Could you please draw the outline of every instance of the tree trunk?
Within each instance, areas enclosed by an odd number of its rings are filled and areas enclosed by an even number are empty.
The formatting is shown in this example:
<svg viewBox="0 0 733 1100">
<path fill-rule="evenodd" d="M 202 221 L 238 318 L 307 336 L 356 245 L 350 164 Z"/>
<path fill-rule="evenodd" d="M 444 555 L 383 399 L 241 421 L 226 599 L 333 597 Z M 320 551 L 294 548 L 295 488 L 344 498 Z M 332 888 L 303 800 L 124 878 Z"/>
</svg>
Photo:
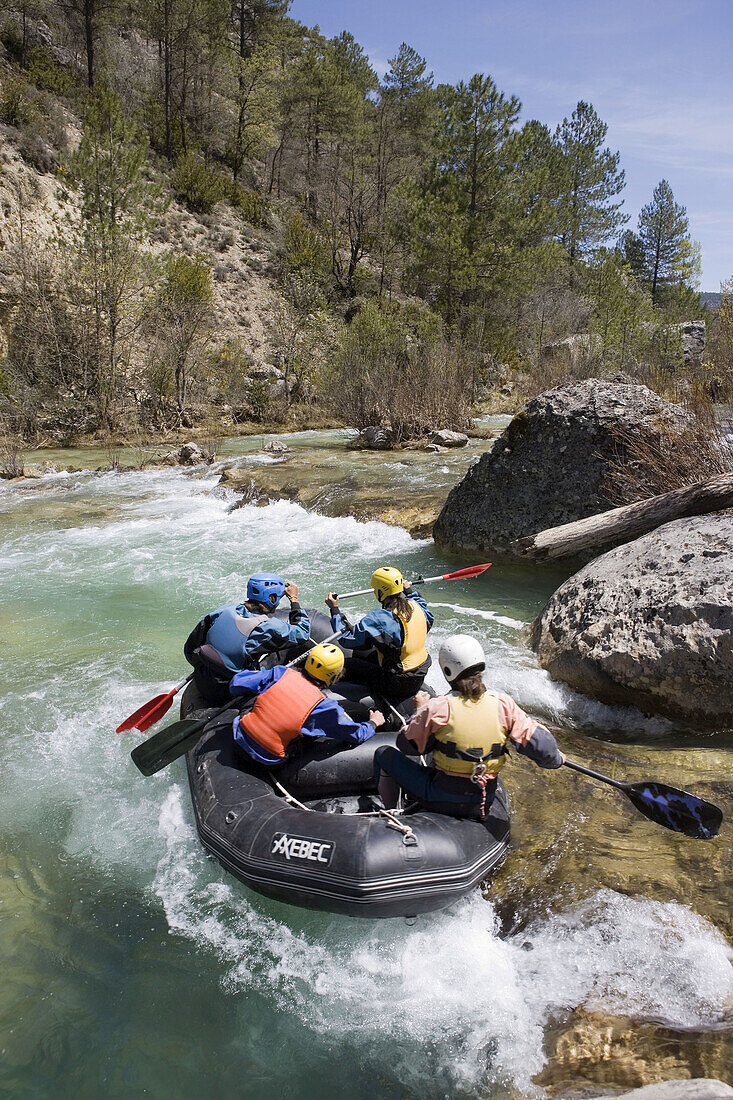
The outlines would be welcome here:
<svg viewBox="0 0 733 1100">
<path fill-rule="evenodd" d="M 596 553 L 599 549 L 633 540 L 674 519 L 715 512 L 733 507 L 733 471 L 656 496 L 550 529 L 516 540 L 511 544 L 514 551 L 534 562 Z"/>
<path fill-rule="evenodd" d="M 94 87 L 94 0 L 84 0 L 85 40 L 86 44 L 88 79 L 88 85 L 90 89 Z"/>
</svg>

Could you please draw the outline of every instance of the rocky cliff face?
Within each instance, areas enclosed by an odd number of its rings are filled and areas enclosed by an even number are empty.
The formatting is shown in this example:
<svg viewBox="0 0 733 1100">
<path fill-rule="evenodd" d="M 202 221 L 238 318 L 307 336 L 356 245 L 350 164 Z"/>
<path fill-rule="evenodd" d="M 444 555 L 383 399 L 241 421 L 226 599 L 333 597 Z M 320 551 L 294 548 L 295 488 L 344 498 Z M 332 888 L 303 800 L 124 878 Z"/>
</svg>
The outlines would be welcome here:
<svg viewBox="0 0 733 1100">
<path fill-rule="evenodd" d="M 569 579 L 556 591 L 533 626 L 532 641 L 542 667 L 577 690 L 611 704 L 630 705 L 698 727 L 733 728 L 733 514 L 721 514 L 676 520 L 643 537 L 600 556 Z"/>
<path fill-rule="evenodd" d="M 532 400 L 512 421 L 490 451 L 475 464 L 448 497 L 434 528 L 435 542 L 443 548 L 511 554 L 511 541 L 556 525 L 580 519 L 615 506 L 606 489 L 614 467 L 623 453 L 617 432 L 644 438 L 656 437 L 662 427 L 681 428 L 686 420 L 682 409 L 665 401 L 644 386 L 592 379 L 560 386 Z"/>
</svg>

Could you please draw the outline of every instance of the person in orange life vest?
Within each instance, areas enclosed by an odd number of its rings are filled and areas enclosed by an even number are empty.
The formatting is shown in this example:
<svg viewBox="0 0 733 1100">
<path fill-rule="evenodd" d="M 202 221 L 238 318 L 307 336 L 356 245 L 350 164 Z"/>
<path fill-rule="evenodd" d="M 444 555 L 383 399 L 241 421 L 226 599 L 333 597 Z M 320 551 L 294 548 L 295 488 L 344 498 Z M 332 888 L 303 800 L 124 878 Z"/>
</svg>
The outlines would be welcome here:
<svg viewBox="0 0 733 1100">
<path fill-rule="evenodd" d="M 337 594 L 329 593 L 325 600 L 331 611 L 332 630 L 337 631 L 349 628 L 339 639 L 340 647 L 357 652 L 346 661 L 345 676 L 347 680 L 368 686 L 372 691 L 395 703 L 403 701 L 420 689 L 431 663 L 425 647 L 426 637 L 433 624 L 434 618 L 425 601 L 414 588 L 406 589 L 403 575 L 393 566 L 382 566 L 373 573 L 371 583 L 381 607 L 370 612 L 352 627 L 341 613 Z"/>
<path fill-rule="evenodd" d="M 271 766 L 283 763 L 295 741 L 302 737 L 327 737 L 358 744 L 371 738 L 385 720 L 380 711 L 370 711 L 369 720 L 361 723 L 353 721 L 335 699 L 325 696 L 321 688 L 331 686 L 342 676 L 345 655 L 333 643 L 321 643 L 310 649 L 302 672 L 281 665 L 268 670 L 243 671 L 236 674 L 230 682 L 230 695 L 254 700 L 253 707 L 234 721 L 233 730 L 236 747 L 260 763 Z"/>
<path fill-rule="evenodd" d="M 430 811 L 465 818 L 483 820 L 495 794 L 498 772 L 505 761 L 508 742 L 542 768 L 553 769 L 562 766 L 566 757 L 559 750 L 552 734 L 525 714 L 509 695 L 487 691 L 481 675 L 485 668 L 485 656 L 479 640 L 467 635 L 455 635 L 446 641 L 439 653 L 440 666 L 452 689 L 450 695 L 431 698 L 425 691 L 415 695 L 416 712 L 396 742 L 404 751 L 389 747 L 379 748 L 374 755 L 375 779 L 386 809 L 396 806 L 400 788 Z M 433 754 L 433 766 L 425 767 L 402 753 L 421 754 L 429 751 Z"/>
</svg>

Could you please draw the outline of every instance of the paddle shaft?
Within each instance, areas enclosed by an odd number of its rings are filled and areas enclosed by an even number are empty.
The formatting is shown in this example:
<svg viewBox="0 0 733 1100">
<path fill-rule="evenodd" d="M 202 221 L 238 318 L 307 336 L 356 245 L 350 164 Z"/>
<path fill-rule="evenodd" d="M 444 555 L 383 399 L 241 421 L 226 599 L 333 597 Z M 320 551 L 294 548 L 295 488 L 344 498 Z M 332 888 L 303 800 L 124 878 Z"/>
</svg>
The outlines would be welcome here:
<svg viewBox="0 0 733 1100">
<path fill-rule="evenodd" d="M 198 720 L 190 720 L 184 719 L 165 728 L 137 746 L 131 754 L 134 763 L 145 776 L 153 775 L 192 748 L 210 722 L 228 710 L 232 709 L 233 701 L 231 700 L 205 718 Z M 306 650 L 284 667 L 291 668 L 305 660 L 310 650 Z M 328 637 L 324 642 L 332 642 L 347 631 L 340 630 Z"/>
<path fill-rule="evenodd" d="M 233 699 L 229 701 L 207 718 L 201 720 L 203 726 L 207 725 L 211 720 L 228 710 L 232 709 Z M 287 664 L 284 668 L 291 668 L 298 664 L 306 658 L 310 650 L 307 650 Z M 325 644 L 333 641 L 346 631 L 342 630 L 332 635 L 319 644 Z"/>
<path fill-rule="evenodd" d="M 619 781 L 566 759 L 564 765 L 578 772 L 612 786 L 621 790 L 626 790 L 630 784 Z"/>
<path fill-rule="evenodd" d="M 415 586 L 420 586 L 442 580 L 459 579 L 467 579 L 473 576 L 478 576 L 489 568 L 491 562 L 484 565 L 456 571 L 455 573 L 435 576 L 426 578 L 421 577 L 409 582 L 405 582 L 405 589 Z M 336 597 L 339 601 L 368 594 L 373 594 L 374 588 L 370 587 L 362 590 L 358 590 L 342 594 L 335 593 Z"/>
</svg>

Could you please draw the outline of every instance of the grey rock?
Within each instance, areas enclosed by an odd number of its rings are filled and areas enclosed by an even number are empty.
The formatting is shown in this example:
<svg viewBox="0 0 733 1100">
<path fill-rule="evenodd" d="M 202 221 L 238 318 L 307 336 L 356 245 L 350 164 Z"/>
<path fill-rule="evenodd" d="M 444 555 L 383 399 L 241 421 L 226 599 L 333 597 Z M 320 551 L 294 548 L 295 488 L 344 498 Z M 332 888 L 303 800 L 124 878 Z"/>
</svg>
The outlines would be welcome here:
<svg viewBox="0 0 733 1100">
<path fill-rule="evenodd" d="M 733 1097 L 733 1088 L 717 1079 L 702 1078 L 654 1083 L 623 1094 L 604 1094 L 595 1098 L 595 1100 L 724 1100 L 729 1097 Z"/>
<path fill-rule="evenodd" d="M 271 440 L 266 443 L 264 447 L 265 452 L 272 454 L 280 454 L 282 455 L 291 453 L 290 449 L 284 441 L 278 440 Z"/>
<path fill-rule="evenodd" d="M 602 340 L 599 334 L 580 333 L 572 335 L 561 341 L 551 343 L 542 347 L 541 356 L 543 361 L 561 365 L 571 369 L 583 364 L 594 362 L 601 358 L 602 346 Z"/>
<path fill-rule="evenodd" d="M 463 433 L 444 429 L 432 432 L 429 438 L 431 443 L 446 447 L 462 447 L 468 444 L 468 436 Z"/>
<path fill-rule="evenodd" d="M 279 380 L 283 378 L 283 372 L 272 364 L 262 363 L 258 363 L 249 368 L 249 377 L 262 381 L 267 381 L 267 382 Z"/>
<path fill-rule="evenodd" d="M 706 325 L 704 321 L 695 321 L 693 322 L 685 322 L 679 325 L 681 340 L 681 348 L 685 367 L 701 368 L 706 343 Z"/>
<path fill-rule="evenodd" d="M 696 727 L 733 728 L 733 515 L 724 513 L 676 520 L 595 559 L 561 585 L 533 624 L 531 642 L 544 669 L 576 690 L 608 703 L 635 706 L 648 713 L 658 713 Z"/>
<path fill-rule="evenodd" d="M 38 479 L 43 477 L 49 473 L 58 472 L 59 467 L 53 463 L 47 461 L 41 464 L 33 463 L 24 465 L 20 476 L 26 479 Z"/>
<path fill-rule="evenodd" d="M 390 449 L 393 445 L 394 441 L 394 437 L 390 428 L 381 426 L 368 426 L 359 432 L 358 445 L 366 449 L 383 450 Z"/>
<path fill-rule="evenodd" d="M 269 396 L 271 400 L 276 400 L 287 395 L 287 384 L 283 378 L 277 378 L 269 384 L 268 389 Z"/>
<path fill-rule="evenodd" d="M 490 452 L 484 454 L 449 495 L 434 528 L 435 543 L 447 549 L 483 551 L 512 555 L 511 542 L 539 531 L 601 512 L 616 505 L 608 493 L 608 482 L 623 452 L 616 433 L 620 430 L 643 439 L 656 438 L 662 425 L 678 429 L 687 422 L 683 408 L 666 402 L 644 386 L 591 378 L 555 388 L 531 400 L 499 436 Z"/>
<path fill-rule="evenodd" d="M 196 443 L 190 442 L 186 442 L 178 450 L 174 450 L 164 455 L 161 462 L 167 465 L 177 465 L 194 466 L 202 464 L 211 464 L 214 460 L 214 455 L 207 450 L 200 448 Z"/>
</svg>

